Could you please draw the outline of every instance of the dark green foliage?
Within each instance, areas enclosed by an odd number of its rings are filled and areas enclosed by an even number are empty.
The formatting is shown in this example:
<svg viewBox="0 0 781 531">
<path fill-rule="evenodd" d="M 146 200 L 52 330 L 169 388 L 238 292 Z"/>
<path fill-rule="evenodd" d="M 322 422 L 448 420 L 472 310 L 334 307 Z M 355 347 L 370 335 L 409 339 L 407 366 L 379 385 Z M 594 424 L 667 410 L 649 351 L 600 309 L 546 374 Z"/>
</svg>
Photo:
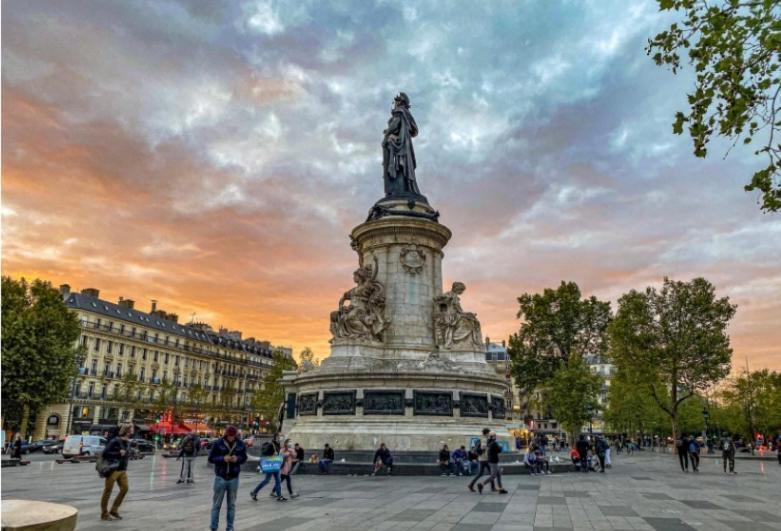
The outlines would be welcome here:
<svg viewBox="0 0 781 531">
<path fill-rule="evenodd" d="M 46 405 L 65 401 L 73 378 L 77 371 L 76 356 L 78 349 L 76 343 L 80 333 L 80 328 L 76 315 L 68 309 L 58 291 L 47 282 L 36 280 L 30 284 L 23 280 L 17 281 L 4 276 L 2 280 L 2 414 L 5 419 L 19 419 L 21 433 L 26 433 L 30 416 Z"/>
<path fill-rule="evenodd" d="M 284 393 L 284 389 L 281 383 L 284 371 L 296 369 L 296 365 L 294 361 L 288 358 L 278 351 L 273 354 L 274 364 L 268 372 L 263 377 L 261 388 L 253 394 L 252 403 L 253 411 L 260 413 L 263 417 L 271 422 L 272 429 L 276 429 L 277 419 L 277 414 L 285 398 Z"/>
<path fill-rule="evenodd" d="M 630 383 L 644 387 L 661 410 L 667 414 L 671 420 L 674 436 L 679 432 L 679 406 L 698 391 L 703 391 L 722 379 L 729 373 L 732 353 L 726 329 L 736 310 L 726 297 L 717 300 L 714 287 L 704 278 L 696 278 L 689 282 L 676 282 L 665 278 L 662 289 L 647 288 L 644 293 L 633 290 L 621 297 L 616 315 L 610 326 L 611 356 L 619 371 L 623 371 Z"/>
<path fill-rule="evenodd" d="M 781 78 L 779 70 L 779 52 L 781 48 L 781 2 L 777 0 L 723 0 L 711 2 L 700 0 L 658 0 L 661 11 L 670 10 L 683 13 L 683 20 L 649 40 L 647 51 L 658 65 L 667 65 L 675 74 L 681 67 L 680 53 L 687 49 L 689 62 L 695 69 L 696 81 L 694 89 L 688 96 L 689 111 L 677 111 L 673 128 L 674 134 L 682 134 L 686 125 L 693 142 L 695 156 L 706 157 L 708 144 L 714 134 L 747 144 L 759 140 L 759 146 L 754 153 L 767 156 L 766 166 L 755 173 L 745 190 L 759 190 L 762 194 L 762 210 L 777 211 L 781 206 L 781 183 L 778 178 L 781 167 L 781 148 L 780 139 L 781 117 L 777 113 L 780 104 Z"/>
<path fill-rule="evenodd" d="M 511 369 L 523 396 L 528 396 L 536 389 L 551 379 L 559 368 L 567 365 L 572 356 L 596 355 L 606 352 L 606 332 L 610 317 L 610 303 L 600 301 L 594 297 L 582 300 L 580 290 L 575 282 L 562 282 L 557 289 L 546 289 L 540 294 L 524 294 L 518 298 L 520 308 L 517 316 L 524 320 L 518 333 L 510 337 L 508 349 L 511 360 Z"/>
<path fill-rule="evenodd" d="M 595 414 L 599 406 L 597 398 L 604 379 L 599 375 L 592 372 L 584 362 L 580 355 L 573 355 L 566 364 L 562 365 L 555 373 L 550 382 L 548 397 L 554 416 L 573 437 L 579 433 L 581 429 Z"/>
</svg>

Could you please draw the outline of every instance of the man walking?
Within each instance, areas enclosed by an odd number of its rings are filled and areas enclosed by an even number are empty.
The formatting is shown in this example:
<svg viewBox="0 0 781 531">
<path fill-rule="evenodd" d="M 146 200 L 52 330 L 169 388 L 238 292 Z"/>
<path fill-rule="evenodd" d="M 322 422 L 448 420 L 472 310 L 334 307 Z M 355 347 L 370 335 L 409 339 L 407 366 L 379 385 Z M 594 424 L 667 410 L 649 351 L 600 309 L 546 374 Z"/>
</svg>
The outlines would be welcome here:
<svg viewBox="0 0 781 531">
<path fill-rule="evenodd" d="M 128 424 L 123 424 L 118 431 L 118 435 L 110 440 L 102 454 L 102 459 L 107 462 L 116 463 L 117 467 L 105 480 L 103 493 L 101 499 L 101 520 L 123 519 L 117 512 L 129 488 L 128 483 L 127 469 L 129 457 L 128 442 L 132 432 L 132 427 Z M 108 503 L 115 483 L 119 486 L 119 493 L 114 500 L 110 512 L 108 508 Z"/>
<path fill-rule="evenodd" d="M 501 478 L 501 469 L 499 465 L 499 455 L 502 451 L 502 448 L 496 440 L 496 433 L 491 431 L 488 435 L 488 445 L 486 453 L 488 457 L 488 464 L 491 476 L 482 482 L 477 484 L 478 489 L 481 495 L 485 484 L 490 482 L 493 489 L 495 483 L 499 488 L 498 492 L 501 494 L 506 494 L 509 492 L 503 488 Z"/>
<path fill-rule="evenodd" d="M 219 516 L 224 498 L 227 493 L 227 512 L 226 516 L 227 524 L 226 531 L 234 531 L 235 509 L 241 466 L 247 459 L 246 447 L 242 441 L 238 439 L 238 429 L 231 425 L 225 429 L 224 436 L 216 441 L 213 445 L 208 458 L 209 462 L 214 464 L 215 476 L 213 487 L 213 498 L 210 527 L 211 531 L 217 531 L 219 522 Z"/>
<path fill-rule="evenodd" d="M 724 473 L 727 473 L 727 468 L 729 463 L 729 473 L 733 475 L 737 473 L 734 471 L 735 465 L 735 457 L 736 449 L 731 437 L 728 436 L 723 439 L 721 444 L 722 448 L 722 457 Z"/>
<path fill-rule="evenodd" d="M 698 466 L 699 468 L 700 457 L 699 455 L 700 447 L 695 437 L 690 437 L 688 445 L 689 458 L 692 466 L 693 472 L 699 472 Z"/>
<path fill-rule="evenodd" d="M 478 455 L 479 465 L 479 469 L 478 473 L 473 480 L 469 483 L 468 488 L 470 491 L 475 492 L 475 485 L 484 474 L 490 474 L 490 468 L 488 465 L 488 455 L 487 451 L 488 445 L 488 436 L 490 432 L 489 428 L 484 428 L 482 431 L 483 436 L 474 447 L 474 452 Z M 493 481 L 491 481 L 491 490 L 494 491 L 496 487 Z"/>
<path fill-rule="evenodd" d="M 179 480 L 178 479 L 177 484 L 185 483 L 194 483 L 193 478 L 193 464 L 198 454 L 200 446 L 200 439 L 194 434 L 189 434 L 181 441 L 179 453 L 177 460 L 181 459 L 182 463 Z"/>
<path fill-rule="evenodd" d="M 678 454 L 680 466 L 682 471 L 687 472 L 689 467 L 688 454 L 688 438 L 682 434 L 676 441 L 676 450 Z"/>
<path fill-rule="evenodd" d="M 580 457 L 581 472 L 587 473 L 589 468 L 589 443 L 586 439 L 586 435 L 581 434 L 576 444 L 576 448 Z"/>
<path fill-rule="evenodd" d="M 603 473 L 605 472 L 606 460 L 606 455 L 609 450 L 609 446 L 605 440 L 602 436 L 597 436 L 597 439 L 595 443 L 595 447 L 596 453 L 600 466 L 600 472 Z"/>
</svg>

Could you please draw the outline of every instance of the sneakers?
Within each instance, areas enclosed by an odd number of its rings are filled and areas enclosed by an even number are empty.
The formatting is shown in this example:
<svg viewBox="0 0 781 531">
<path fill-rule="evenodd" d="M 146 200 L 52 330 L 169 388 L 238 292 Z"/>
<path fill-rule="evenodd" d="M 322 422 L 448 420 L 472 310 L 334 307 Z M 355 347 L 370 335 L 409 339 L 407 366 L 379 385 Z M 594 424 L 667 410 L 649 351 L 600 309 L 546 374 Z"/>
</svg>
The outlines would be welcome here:
<svg viewBox="0 0 781 531">
<path fill-rule="evenodd" d="M 501 494 L 508 494 L 508 491 L 503 488 L 502 488 L 498 490 L 498 493 Z"/>
<path fill-rule="evenodd" d="M 294 499 L 298 497 L 299 497 L 299 493 L 295 493 L 290 495 L 290 499 Z"/>
<path fill-rule="evenodd" d="M 470 484 L 469 486 L 468 484 L 468 489 L 472 492 L 474 493 L 475 491 L 474 486 Z"/>
<path fill-rule="evenodd" d="M 257 493 L 252 491 L 251 490 L 250 495 L 251 499 L 254 501 L 258 501 L 257 497 Z"/>
<path fill-rule="evenodd" d="M 184 483 L 184 480 L 180 479 L 177 481 L 177 485 L 178 484 Z"/>
<path fill-rule="evenodd" d="M 122 518 L 117 511 L 110 511 L 109 514 L 112 518 L 119 520 L 122 520 Z"/>
<path fill-rule="evenodd" d="M 108 515 L 110 514 L 102 514 L 101 516 L 101 520 L 106 521 L 110 521 L 113 519 Z"/>
<path fill-rule="evenodd" d="M 280 496 L 275 499 L 279 502 L 284 502 L 289 501 L 284 496 Z"/>
</svg>

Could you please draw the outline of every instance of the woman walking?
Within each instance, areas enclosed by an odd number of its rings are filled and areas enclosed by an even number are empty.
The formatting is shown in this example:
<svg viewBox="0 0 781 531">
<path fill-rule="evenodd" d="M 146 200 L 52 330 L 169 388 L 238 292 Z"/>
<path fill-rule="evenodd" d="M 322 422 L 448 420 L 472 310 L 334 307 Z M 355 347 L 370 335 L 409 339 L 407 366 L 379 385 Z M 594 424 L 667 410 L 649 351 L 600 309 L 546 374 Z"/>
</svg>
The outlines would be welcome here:
<svg viewBox="0 0 781 531">
<path fill-rule="evenodd" d="M 293 492 L 291 481 L 291 478 L 294 467 L 297 463 L 298 459 L 297 451 L 291 447 L 290 439 L 286 439 L 283 444 L 280 453 L 284 459 L 281 471 L 281 481 L 286 483 L 286 485 L 291 500 L 299 496 Z"/>
</svg>

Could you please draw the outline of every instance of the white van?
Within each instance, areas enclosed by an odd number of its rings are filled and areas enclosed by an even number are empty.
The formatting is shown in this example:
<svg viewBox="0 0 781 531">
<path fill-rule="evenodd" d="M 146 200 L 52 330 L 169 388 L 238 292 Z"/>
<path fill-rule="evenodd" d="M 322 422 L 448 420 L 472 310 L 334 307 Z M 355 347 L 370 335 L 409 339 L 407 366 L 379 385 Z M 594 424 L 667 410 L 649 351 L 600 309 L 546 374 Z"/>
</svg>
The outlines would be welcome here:
<svg viewBox="0 0 781 531">
<path fill-rule="evenodd" d="M 74 435 L 69 435 L 64 442 L 62 453 L 64 458 L 68 458 L 81 455 L 91 456 L 98 455 L 103 452 L 107 443 L 107 439 L 99 436 L 89 435 L 90 436 Z"/>
</svg>

